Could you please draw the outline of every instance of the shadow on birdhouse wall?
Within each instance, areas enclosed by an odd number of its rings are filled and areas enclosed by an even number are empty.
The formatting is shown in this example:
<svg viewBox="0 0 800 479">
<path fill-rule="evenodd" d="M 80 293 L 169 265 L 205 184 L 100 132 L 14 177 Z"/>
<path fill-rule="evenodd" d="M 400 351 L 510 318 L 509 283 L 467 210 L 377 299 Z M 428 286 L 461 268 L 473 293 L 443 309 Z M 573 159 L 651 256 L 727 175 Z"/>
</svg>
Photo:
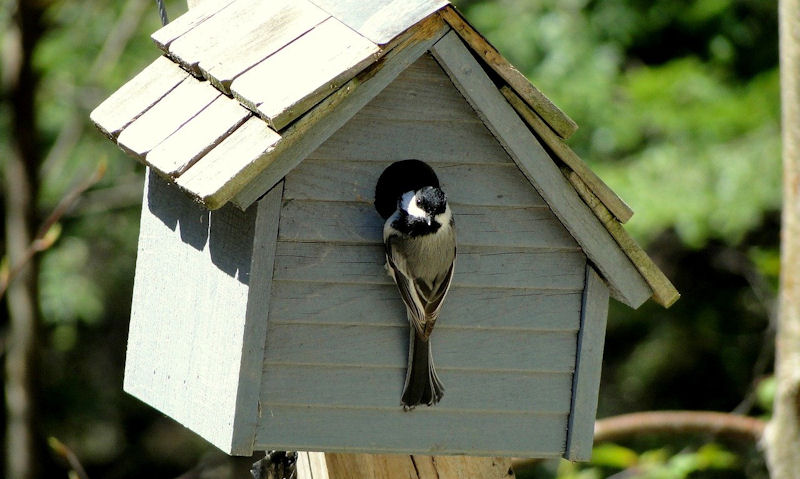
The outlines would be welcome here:
<svg viewBox="0 0 800 479">
<path fill-rule="evenodd" d="M 255 220 L 255 206 L 243 211 L 231 205 L 223 208 L 224 211 L 211 211 L 194 202 L 170 202 L 156 201 L 155 198 L 171 194 L 181 194 L 176 186 L 160 179 L 155 175 L 149 175 L 147 181 L 148 202 L 152 214 L 173 231 L 179 232 L 180 241 L 198 251 L 203 251 L 207 245 L 211 261 L 222 271 L 244 283 L 248 284 L 251 264 L 249 257 L 231 254 L 232 251 L 240 251 L 252 247 L 248 239 L 252 233 Z M 242 234 L 231 236 L 229 231 L 234 228 Z"/>
</svg>

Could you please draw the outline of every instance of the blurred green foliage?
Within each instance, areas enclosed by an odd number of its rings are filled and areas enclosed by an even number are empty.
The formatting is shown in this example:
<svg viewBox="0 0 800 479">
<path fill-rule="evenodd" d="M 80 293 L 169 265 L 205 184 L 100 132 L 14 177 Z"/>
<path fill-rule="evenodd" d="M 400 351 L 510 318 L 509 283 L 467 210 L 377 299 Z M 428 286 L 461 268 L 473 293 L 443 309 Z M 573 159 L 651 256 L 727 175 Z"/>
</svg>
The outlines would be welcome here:
<svg viewBox="0 0 800 479">
<path fill-rule="evenodd" d="M 562 479 L 601 479 L 625 470 L 625 477 L 632 479 L 687 479 L 705 471 L 720 472 L 730 472 L 739 466 L 740 461 L 737 455 L 714 443 L 708 443 L 695 450 L 674 453 L 666 448 L 660 448 L 639 453 L 629 448 L 612 444 L 602 444 L 594 448 L 591 465 L 587 467 L 565 461 L 559 464 L 558 477 Z"/>
<path fill-rule="evenodd" d="M 639 214 L 632 218 L 627 228 L 646 244 L 666 229 L 674 229 L 684 244 L 697 248 L 716 238 L 735 245 L 762 221 L 764 212 L 780 208 L 779 87 L 777 69 L 776 4 L 745 0 L 663 0 L 659 1 L 613 0 L 543 0 L 539 1 L 457 2 L 476 26 L 522 71 L 581 126 L 571 144 Z"/>
<path fill-rule="evenodd" d="M 755 415 L 769 414 L 775 383 L 769 379 L 771 353 L 768 327 L 777 284 L 780 180 L 776 2 L 747 0 L 463 0 L 455 2 L 468 19 L 581 127 L 569 144 L 638 212 L 627 226 L 681 290 L 683 298 L 668 311 L 648 303 L 635 313 L 614 303 L 609 320 L 599 411 L 600 416 L 644 409 L 735 409 Z M 140 0 L 119 2 L 52 0 L 47 3 L 47 31 L 33 58 L 40 78 L 37 100 L 43 152 L 37 210 L 46 215 L 68 190 L 92 172 L 100 160 L 108 160 L 108 175 L 62 221 L 61 240 L 41 257 L 40 306 L 43 314 L 40 430 L 74 448 L 92 477 L 170 476 L 188 470 L 210 446 L 120 391 L 136 250 L 142 169 L 88 125 L 88 111 L 159 54 L 147 36 L 160 26 L 154 1 Z M 590 478 L 607 476 L 660 478 L 765 477 L 756 451 L 701 441 L 681 445 L 646 442 L 599 446 L 590 465 L 551 464 L 534 477 Z M 8 154 L 10 117 L 7 104 L 0 102 L 0 161 Z M 185 11 L 185 0 L 166 0 L 171 19 Z M 0 27 L 9 21 L 7 8 L 0 7 Z"/>
</svg>

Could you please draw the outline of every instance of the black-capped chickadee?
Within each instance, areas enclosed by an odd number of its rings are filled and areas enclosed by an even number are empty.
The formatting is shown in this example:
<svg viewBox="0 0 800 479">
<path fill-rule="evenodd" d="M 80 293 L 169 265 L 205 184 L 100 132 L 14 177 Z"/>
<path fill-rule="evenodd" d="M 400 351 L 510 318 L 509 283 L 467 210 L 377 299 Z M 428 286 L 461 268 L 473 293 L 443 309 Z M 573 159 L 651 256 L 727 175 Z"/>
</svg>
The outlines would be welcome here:
<svg viewBox="0 0 800 479">
<path fill-rule="evenodd" d="M 431 352 L 430 337 L 452 279 L 456 252 L 456 237 L 453 217 L 444 192 L 440 189 L 438 178 L 431 167 L 419 160 L 402 160 L 394 163 L 385 169 L 376 184 L 375 208 L 385 220 L 383 233 L 388 272 L 393 277 L 406 307 L 410 328 L 408 367 L 401 401 L 405 409 L 411 409 L 420 404 L 434 405 L 443 397 L 444 388 L 435 371 Z"/>
</svg>

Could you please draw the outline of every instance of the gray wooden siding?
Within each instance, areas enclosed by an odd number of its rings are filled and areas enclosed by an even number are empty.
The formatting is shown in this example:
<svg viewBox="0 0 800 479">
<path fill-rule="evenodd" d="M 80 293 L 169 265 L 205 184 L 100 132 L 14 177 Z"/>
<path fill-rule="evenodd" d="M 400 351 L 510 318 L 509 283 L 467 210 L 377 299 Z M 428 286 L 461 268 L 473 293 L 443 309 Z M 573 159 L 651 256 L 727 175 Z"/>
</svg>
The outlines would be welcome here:
<svg viewBox="0 0 800 479">
<path fill-rule="evenodd" d="M 297 447 L 308 450 L 373 451 L 488 455 L 557 456 L 564 453 L 586 267 L 585 255 L 429 54 L 424 55 L 286 177 L 274 269 L 256 448 Z M 374 184 L 385 166 L 403 158 L 418 158 L 432 163 L 449 197 L 457 223 L 459 247 L 454 283 L 432 337 L 434 360 L 447 392 L 438 406 L 403 412 L 399 401 L 405 373 L 408 335 L 404 306 L 383 267 L 382 221 L 372 207 Z"/>
<path fill-rule="evenodd" d="M 263 314 L 248 313 L 250 283 L 262 274 L 251 269 L 265 267 L 260 257 L 251 263 L 258 206 L 243 212 L 232 205 L 211 212 L 195 204 L 190 198 L 155 174 L 150 172 L 145 188 L 124 380 L 125 391 L 174 418 L 223 450 L 249 454 L 254 425 L 242 422 L 237 413 L 241 393 L 258 394 L 248 390 L 253 384 L 246 378 L 254 374 L 250 366 L 261 369 L 261 361 L 253 362 L 253 356 L 263 357 Z M 235 445 L 234 422 L 250 436 L 244 449 Z M 257 414 L 252 399 L 244 406 L 250 415 Z"/>
<path fill-rule="evenodd" d="M 587 265 L 586 287 L 583 302 L 580 333 L 578 339 L 579 354 L 576 363 L 573 385 L 573 397 L 569 425 L 569 432 L 566 451 L 564 457 L 573 461 L 590 461 L 592 453 L 594 426 L 596 413 L 608 309 L 609 295 L 608 287 L 592 266 Z"/>
</svg>

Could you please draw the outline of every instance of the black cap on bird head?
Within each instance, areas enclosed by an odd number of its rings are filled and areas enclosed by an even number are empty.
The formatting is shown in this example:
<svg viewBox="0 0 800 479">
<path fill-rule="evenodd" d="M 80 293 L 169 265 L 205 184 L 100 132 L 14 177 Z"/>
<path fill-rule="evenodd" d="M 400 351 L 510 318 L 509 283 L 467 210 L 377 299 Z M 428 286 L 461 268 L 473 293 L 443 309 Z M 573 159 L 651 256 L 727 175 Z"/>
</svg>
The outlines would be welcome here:
<svg viewBox="0 0 800 479">
<path fill-rule="evenodd" d="M 378 213 L 385 219 L 392 215 L 396 209 L 399 201 L 403 194 L 409 191 L 416 191 L 428 186 L 438 189 L 440 185 L 437 176 L 431 167 L 423 161 L 412 159 L 393 162 L 382 173 L 376 185 L 374 205 Z"/>
<path fill-rule="evenodd" d="M 417 194 L 417 203 L 420 208 L 432 217 L 444 213 L 446 209 L 446 194 L 438 187 L 425 186 Z"/>
</svg>

